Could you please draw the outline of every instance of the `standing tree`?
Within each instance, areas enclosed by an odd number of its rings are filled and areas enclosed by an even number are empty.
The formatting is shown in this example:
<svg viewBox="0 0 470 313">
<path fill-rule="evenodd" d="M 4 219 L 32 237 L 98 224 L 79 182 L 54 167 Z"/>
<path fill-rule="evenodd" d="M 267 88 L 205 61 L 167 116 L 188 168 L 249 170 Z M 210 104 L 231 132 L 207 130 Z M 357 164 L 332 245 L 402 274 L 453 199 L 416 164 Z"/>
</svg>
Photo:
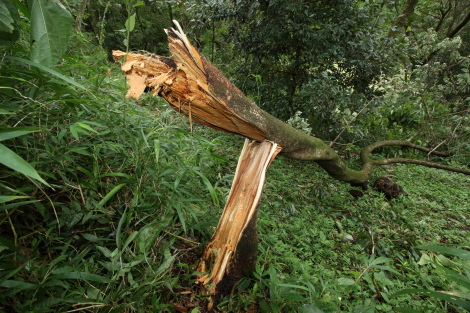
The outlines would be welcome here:
<svg viewBox="0 0 470 313">
<path fill-rule="evenodd" d="M 398 146 L 411 148 L 438 156 L 448 156 L 448 154 L 429 149 L 404 140 L 380 141 L 363 148 L 361 155 L 362 168 L 358 170 L 349 168 L 332 148 L 320 139 L 306 134 L 279 120 L 257 106 L 238 89 L 215 67 L 202 56 L 190 43 L 177 22 L 178 29 L 167 29 L 171 58 L 153 55 L 127 54 L 120 51 L 112 51 L 116 60 L 125 58 L 122 68 L 129 80 L 130 87 L 127 96 L 138 99 L 147 87 L 155 94 L 162 97 L 178 112 L 188 116 L 191 124 L 193 120 L 218 130 L 240 135 L 253 140 L 246 142 L 240 158 L 231 192 L 219 224 L 200 261 L 199 271 L 207 272 L 199 277 L 199 281 L 206 291 L 217 293 L 232 285 L 243 273 L 256 251 L 256 210 L 264 180 L 264 174 L 273 158 L 281 151 L 285 156 L 296 159 L 316 162 L 334 178 L 356 186 L 367 187 L 372 171 L 379 166 L 397 163 L 407 163 L 421 165 L 470 175 L 470 170 L 456 168 L 427 161 L 404 158 L 392 158 L 377 160 L 371 157 L 374 150 L 386 146 Z"/>
</svg>

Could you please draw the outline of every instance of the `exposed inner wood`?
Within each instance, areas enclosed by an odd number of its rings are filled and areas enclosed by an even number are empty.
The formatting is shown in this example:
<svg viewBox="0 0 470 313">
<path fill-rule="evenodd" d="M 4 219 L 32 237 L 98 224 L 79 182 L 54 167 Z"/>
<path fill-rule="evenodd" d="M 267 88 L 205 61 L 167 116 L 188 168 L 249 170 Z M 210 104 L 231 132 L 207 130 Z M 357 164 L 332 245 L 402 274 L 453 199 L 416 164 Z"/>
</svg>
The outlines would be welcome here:
<svg viewBox="0 0 470 313">
<path fill-rule="evenodd" d="M 214 234 L 206 247 L 197 270 L 204 273 L 198 277 L 198 281 L 204 286 L 209 287 L 208 291 L 213 293 L 215 290 L 211 290 L 209 286 L 215 287 L 222 279 L 225 274 L 230 272 L 229 265 L 244 231 L 256 212 L 260 199 L 265 180 L 266 172 L 270 164 L 275 157 L 281 150 L 277 144 L 267 141 L 261 143 L 247 139 L 240 156 L 231 190 L 221 218 Z"/>
<path fill-rule="evenodd" d="M 266 133 L 253 123 L 242 117 L 228 105 L 227 101 L 231 100 L 233 95 L 243 94 L 234 85 L 228 82 L 224 87 L 224 95 L 217 95 L 208 81 L 215 79 L 222 74 L 213 66 L 191 45 L 183 32 L 171 29 L 167 30 L 172 58 L 167 58 L 150 54 L 144 55 L 130 53 L 114 50 L 113 55 L 116 60 L 125 59 L 121 69 L 126 73 L 130 87 L 126 96 L 138 99 L 147 88 L 167 100 L 173 109 L 201 123 L 214 129 L 236 134 L 259 141 L 266 140 Z"/>
</svg>

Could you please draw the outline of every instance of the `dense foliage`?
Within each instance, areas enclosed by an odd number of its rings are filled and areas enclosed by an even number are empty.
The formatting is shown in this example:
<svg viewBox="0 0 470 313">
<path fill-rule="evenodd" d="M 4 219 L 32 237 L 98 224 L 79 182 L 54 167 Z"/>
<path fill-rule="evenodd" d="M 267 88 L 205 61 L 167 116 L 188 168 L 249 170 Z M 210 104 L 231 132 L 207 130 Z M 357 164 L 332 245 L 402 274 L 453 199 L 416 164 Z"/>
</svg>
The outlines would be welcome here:
<svg viewBox="0 0 470 313">
<path fill-rule="evenodd" d="M 219 34 L 215 33 L 212 38 L 223 63 L 230 59 L 222 57 L 229 46 L 232 67 L 226 70 L 234 79 L 237 86 L 254 97 L 258 104 L 276 116 L 287 119 L 299 112 L 312 124 L 314 134 L 325 139 L 333 139 L 344 126 L 367 104 L 369 109 L 363 112 L 362 117 L 343 134 L 343 138 L 348 142 L 371 137 L 369 130 L 377 134 L 386 127 L 395 128 L 407 124 L 409 117 L 399 118 L 406 112 L 401 112 L 404 105 L 413 106 L 413 112 L 427 117 L 418 122 L 422 124 L 424 119 L 434 119 L 441 115 L 463 110 L 469 105 L 468 62 L 469 46 L 461 41 L 469 36 L 468 27 L 460 30 L 458 37 L 451 32 L 468 11 L 468 4 L 456 1 L 422 1 L 414 13 L 401 27 L 396 26 L 396 18 L 401 16 L 403 1 L 271 1 L 208 1 L 201 4 L 195 10 L 209 32 L 212 22 L 225 30 Z M 393 101 L 384 101 L 389 97 L 394 97 Z M 392 37 L 390 29 L 397 30 Z"/>
<path fill-rule="evenodd" d="M 118 65 L 107 61 L 110 49 L 141 49 L 164 54 L 167 39 L 160 28 L 169 27 L 171 18 L 178 18 L 199 48 L 265 108 L 307 132 L 334 139 L 345 126 L 347 131 L 336 141 L 339 151 L 354 168 L 359 144 L 348 140 L 409 139 L 432 148 L 451 148 L 456 154 L 444 162 L 460 167 L 470 166 L 470 123 L 468 115 L 470 87 L 470 31 L 468 25 L 455 32 L 470 8 L 462 1 L 420 1 L 408 20 L 397 22 L 406 1 L 121 1 L 0 0 L 0 142 L 0 312 L 202 312 L 206 299 L 195 292 L 193 272 L 205 242 L 209 241 L 227 196 L 242 140 L 197 126 L 190 133 L 188 123 L 151 95 L 137 103 L 124 98 L 127 87 Z M 327 176 L 317 165 L 278 157 L 271 166 L 259 212 L 260 254 L 254 275 L 241 281 L 231 294 L 219 300 L 218 310 L 225 312 L 463 312 L 469 309 L 470 179 L 465 175 L 407 165 L 392 166 L 378 170 L 376 176 L 391 175 L 410 195 L 389 201 L 372 189 L 358 200 L 349 195 L 347 186 Z M 412 155 L 410 151 L 384 150 L 380 153 Z"/>
</svg>

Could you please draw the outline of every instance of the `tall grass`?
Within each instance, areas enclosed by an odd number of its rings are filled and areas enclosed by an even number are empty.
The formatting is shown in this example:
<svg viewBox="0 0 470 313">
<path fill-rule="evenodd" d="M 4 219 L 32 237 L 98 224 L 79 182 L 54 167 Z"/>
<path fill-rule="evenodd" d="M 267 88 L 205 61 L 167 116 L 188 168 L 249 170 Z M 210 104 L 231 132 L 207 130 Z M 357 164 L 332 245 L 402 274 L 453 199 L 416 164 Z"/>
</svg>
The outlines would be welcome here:
<svg viewBox="0 0 470 313">
<path fill-rule="evenodd" d="M 5 146 L 28 163 L 46 183 L 8 167 L 0 167 L 0 192 L 2 196 L 0 211 L 0 309 L 11 312 L 60 312 L 85 310 L 96 312 L 139 312 L 164 310 L 172 305 L 161 299 L 171 290 L 174 283 L 169 274 L 178 253 L 176 241 L 193 242 L 209 237 L 210 231 L 206 211 L 219 208 L 219 192 L 213 185 L 217 182 L 207 177 L 227 162 L 217 155 L 212 142 L 187 131 L 188 127 L 177 114 L 166 109 L 158 99 L 148 97 L 138 105 L 133 101 L 124 99 L 126 84 L 117 65 L 106 62 L 104 52 L 88 51 L 94 58 L 77 55 L 67 57 L 57 69 L 47 71 L 33 66 L 23 59 L 7 58 L 2 62 L 1 127 L 19 135 L 3 141 Z"/>
</svg>

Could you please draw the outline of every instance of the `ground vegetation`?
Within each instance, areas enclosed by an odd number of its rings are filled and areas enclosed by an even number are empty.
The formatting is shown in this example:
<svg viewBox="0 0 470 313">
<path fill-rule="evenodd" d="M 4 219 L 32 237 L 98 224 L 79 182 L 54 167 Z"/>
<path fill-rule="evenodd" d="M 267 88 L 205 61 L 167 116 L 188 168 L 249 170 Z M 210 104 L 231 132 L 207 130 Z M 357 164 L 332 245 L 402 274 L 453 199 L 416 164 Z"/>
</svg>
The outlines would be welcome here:
<svg viewBox="0 0 470 313">
<path fill-rule="evenodd" d="M 261 72 L 271 67 L 295 67 L 292 51 L 262 59 L 257 71 L 249 68 L 255 57 L 234 39 L 249 39 L 248 32 L 258 39 L 270 6 L 281 5 L 282 1 L 233 2 L 211 1 L 28 1 L 0 0 L 0 32 L 0 164 L 0 310 L 7 312 L 204 312 L 207 300 L 194 290 L 196 263 L 212 234 L 230 188 L 243 139 L 208 129 L 182 118 L 159 99 L 148 96 L 137 102 L 123 97 L 128 87 L 117 64 L 108 62 L 109 50 L 104 44 L 105 35 L 120 34 L 118 50 L 145 49 L 159 54 L 165 44 L 150 41 L 165 34 L 157 28 L 140 37 L 136 33 L 163 20 L 178 19 L 198 49 L 267 111 L 272 103 L 268 89 L 276 85 L 287 93 L 292 80 L 286 79 L 283 86 L 271 80 L 279 77 Z M 408 164 L 395 164 L 377 169 L 372 178 L 387 176 L 400 184 L 408 195 L 389 200 L 371 187 L 358 199 L 349 194 L 350 186 L 330 177 L 315 164 L 279 156 L 271 163 L 259 210 L 259 253 L 253 274 L 241 280 L 213 309 L 222 312 L 465 312 L 468 308 L 469 183 L 469 176 Z M 362 63 L 366 48 L 354 49 L 355 59 L 343 53 L 345 42 L 338 43 L 338 59 L 332 54 L 322 59 L 329 67 L 320 70 L 318 63 L 306 64 L 306 85 L 295 85 L 293 108 L 272 107 L 272 112 L 298 128 L 322 138 L 344 159 L 348 167 L 358 168 L 359 151 L 373 141 L 405 139 L 432 149 L 454 153 L 451 157 L 437 160 L 442 164 L 468 169 L 470 128 L 468 119 L 469 59 L 468 7 L 464 1 L 420 1 L 403 25 L 394 23 L 409 1 L 332 1 L 360 21 L 343 21 L 362 30 L 374 29 L 378 38 L 370 41 L 380 58 L 387 53 L 384 64 L 368 63 L 380 67 L 362 86 L 353 76 L 348 80 L 344 71 L 367 70 L 367 64 L 352 66 L 354 59 Z M 334 8 L 318 7 L 328 18 L 309 25 L 320 33 L 343 28 Z M 377 148 L 378 158 L 417 157 L 410 149 Z M 296 8 L 286 6 L 286 13 L 297 23 Z M 290 99 L 281 93 L 278 98 L 288 105 Z M 249 26 L 253 17 L 259 18 L 260 25 Z M 392 36 L 387 35 L 394 24 L 399 26 Z M 104 28 L 115 17 L 116 27 Z M 250 19 L 231 19 L 249 13 Z M 91 23 L 97 5 L 101 11 Z M 355 39 L 348 32 L 340 38 Z M 216 5 L 226 5 L 227 10 L 218 10 Z M 323 53 L 331 53 L 332 43 Z M 235 34 L 237 23 L 241 34 Z"/>
</svg>

